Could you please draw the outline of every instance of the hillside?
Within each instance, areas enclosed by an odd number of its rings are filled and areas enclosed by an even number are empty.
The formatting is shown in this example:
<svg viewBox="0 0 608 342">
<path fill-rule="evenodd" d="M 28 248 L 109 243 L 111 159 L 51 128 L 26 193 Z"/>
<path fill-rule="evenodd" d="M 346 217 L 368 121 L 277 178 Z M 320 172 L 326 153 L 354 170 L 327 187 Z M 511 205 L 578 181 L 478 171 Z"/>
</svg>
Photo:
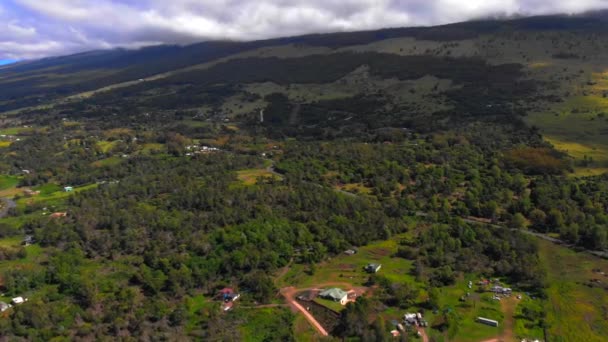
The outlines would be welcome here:
<svg viewBox="0 0 608 342">
<path fill-rule="evenodd" d="M 98 51 L 17 64 L 0 70 L 0 303 L 22 296 L 30 300 L 7 309 L 0 317 L 0 335 L 17 340 L 183 340 L 233 341 L 342 339 L 386 341 L 406 312 L 424 312 L 424 319 L 400 332 L 412 338 L 418 334 L 435 341 L 459 341 L 539 339 L 601 341 L 606 332 L 606 263 L 595 256 L 608 252 L 608 87 L 608 23 L 603 12 L 576 16 L 555 16 L 475 21 L 441 26 L 302 36 L 251 42 L 209 42 L 186 46 L 161 46 L 135 50 Z M 347 295 L 348 306 L 316 296 L 335 286 L 330 293 Z M 475 320 L 480 316 L 495 320 L 499 326 L 483 325 Z M 366 270 L 371 262 L 382 266 Z"/>
</svg>

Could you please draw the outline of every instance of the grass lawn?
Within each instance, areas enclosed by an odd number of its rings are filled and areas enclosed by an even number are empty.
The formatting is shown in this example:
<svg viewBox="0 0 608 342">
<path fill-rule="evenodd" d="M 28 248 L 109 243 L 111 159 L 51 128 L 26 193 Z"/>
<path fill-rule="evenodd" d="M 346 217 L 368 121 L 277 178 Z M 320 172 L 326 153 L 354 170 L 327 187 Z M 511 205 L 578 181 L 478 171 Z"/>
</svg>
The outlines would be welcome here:
<svg viewBox="0 0 608 342">
<path fill-rule="evenodd" d="M 605 341 L 608 334 L 608 321 L 607 317 L 608 299 L 608 291 L 601 287 L 595 286 L 591 287 L 584 285 L 592 279 L 599 279 L 604 287 L 608 281 L 608 277 L 592 272 L 594 268 L 608 273 L 608 261 L 585 253 L 578 252 L 540 240 L 540 253 L 541 261 L 546 268 L 549 287 L 547 291 L 548 297 L 546 305 L 549 339 L 557 341 Z"/>
<path fill-rule="evenodd" d="M 19 182 L 20 177 L 6 175 L 2 175 L 1 177 L 0 175 L 0 190 L 3 190 L 12 188 L 16 187 Z"/>
<path fill-rule="evenodd" d="M 317 297 L 313 301 L 334 311 L 338 312 L 342 311 L 345 307 L 338 302 Z"/>
</svg>

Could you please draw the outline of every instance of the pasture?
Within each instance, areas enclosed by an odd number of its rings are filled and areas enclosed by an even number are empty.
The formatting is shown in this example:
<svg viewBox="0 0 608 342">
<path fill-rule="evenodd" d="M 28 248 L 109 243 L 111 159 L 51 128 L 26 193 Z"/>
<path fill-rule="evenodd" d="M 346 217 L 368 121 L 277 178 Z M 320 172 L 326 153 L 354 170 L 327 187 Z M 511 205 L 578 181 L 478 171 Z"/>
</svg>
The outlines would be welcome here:
<svg viewBox="0 0 608 342">
<path fill-rule="evenodd" d="M 539 241 L 541 260 L 547 271 L 548 297 L 545 307 L 547 314 L 548 336 L 553 341 L 604 341 L 608 333 L 608 320 L 606 314 L 608 303 L 608 261 L 582 252 L 578 252 L 542 240 Z"/>
</svg>

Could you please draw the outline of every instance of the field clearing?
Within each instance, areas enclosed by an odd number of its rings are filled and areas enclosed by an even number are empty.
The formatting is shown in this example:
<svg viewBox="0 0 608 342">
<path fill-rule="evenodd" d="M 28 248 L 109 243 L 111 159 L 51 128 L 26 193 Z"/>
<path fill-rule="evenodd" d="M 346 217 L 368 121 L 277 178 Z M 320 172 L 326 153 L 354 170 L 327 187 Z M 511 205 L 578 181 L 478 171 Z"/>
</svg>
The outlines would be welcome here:
<svg viewBox="0 0 608 342">
<path fill-rule="evenodd" d="M 12 143 L 12 141 L 0 141 L 0 148 L 5 148 L 9 147 Z"/>
<path fill-rule="evenodd" d="M 266 169 L 249 169 L 237 171 L 237 178 L 246 185 L 255 185 L 258 178 L 263 177 L 269 177 L 278 180 L 282 179 L 277 175 L 271 172 Z"/>
<path fill-rule="evenodd" d="M 24 132 L 32 130 L 32 128 L 19 126 L 20 127 L 12 127 L 1 129 L 0 130 L 0 135 L 18 135 Z"/>
<path fill-rule="evenodd" d="M 283 326 L 278 328 L 278 323 L 293 314 L 287 308 L 273 307 L 274 308 L 266 307 L 268 308 L 246 309 L 239 309 L 239 314 L 243 314 L 247 318 L 245 324 L 240 326 L 241 341 L 248 341 L 252 342 L 281 340 L 275 336 L 275 330 L 279 328 L 287 330 L 291 328 Z"/>
<path fill-rule="evenodd" d="M 118 143 L 118 141 L 100 141 L 96 143 L 96 144 L 103 153 L 107 153 L 111 151 Z"/>
<path fill-rule="evenodd" d="M 341 254 L 317 265 L 313 275 L 305 274 L 303 265 L 293 265 L 291 269 L 282 277 L 276 281 L 283 286 L 294 286 L 298 288 L 304 288 L 313 287 L 318 284 L 337 283 L 348 284 L 352 287 L 357 287 L 364 286 L 370 275 L 364 271 L 364 267 L 370 263 L 377 263 L 382 264 L 382 269 L 377 273 L 386 277 L 392 282 L 401 284 L 408 283 L 415 283 L 415 278 L 409 274 L 414 262 L 402 258 L 392 257 L 398 247 L 398 241 L 409 237 L 409 234 L 401 234 L 387 241 L 375 242 L 363 247 L 359 248 L 357 253 L 352 256 Z"/>
<path fill-rule="evenodd" d="M 366 186 L 360 183 L 348 183 L 350 184 L 345 184 L 340 186 L 336 186 L 335 188 L 341 190 L 354 193 L 357 194 L 363 194 L 368 195 L 372 194 L 373 189 Z"/>
<path fill-rule="evenodd" d="M 608 292 L 605 288 L 608 284 L 608 277 L 592 271 L 597 268 L 603 272 L 608 272 L 608 261 L 582 252 L 577 252 L 540 239 L 540 258 L 547 271 L 548 297 L 546 307 L 547 313 L 548 333 L 551 340 L 562 341 L 605 341 L 608 334 Z M 591 279 L 598 279 L 599 283 L 593 286 L 587 286 Z"/>
<path fill-rule="evenodd" d="M 503 334 L 504 320 L 505 319 L 500 302 L 492 299 L 493 294 L 487 292 L 481 293 L 475 292 L 477 285 L 473 285 L 473 289 L 468 289 L 467 285 L 469 280 L 475 284 L 480 278 L 468 274 L 465 278 L 461 279 L 454 285 L 447 287 L 443 287 L 439 289 L 439 302 L 441 310 L 436 315 L 427 312 L 427 318 L 431 326 L 435 325 L 442 321 L 443 312 L 453 312 L 458 321 L 458 328 L 450 339 L 451 341 L 468 342 L 476 342 L 497 337 Z M 499 322 L 499 327 L 493 327 L 476 322 L 475 319 L 479 316 L 496 320 Z M 465 296 L 468 291 L 471 295 L 464 303 L 459 300 L 461 296 Z"/>
<path fill-rule="evenodd" d="M 575 159 L 576 167 L 576 174 L 581 176 L 599 174 L 608 169 L 608 99 L 598 95 L 590 95 L 586 96 L 574 96 L 567 99 L 563 102 L 553 106 L 553 110 L 537 113 L 532 113 L 526 117 L 527 123 L 539 127 L 544 137 L 558 149 L 566 152 Z M 580 162 L 586 157 L 594 160 L 589 166 L 581 166 Z"/>
<path fill-rule="evenodd" d="M 2 175 L 4 176 L 0 176 L 0 190 L 4 190 L 16 187 L 19 183 L 20 177 L 7 175 Z"/>
<path fill-rule="evenodd" d="M 22 207 L 36 203 L 45 203 L 48 205 L 59 205 L 63 203 L 62 201 L 72 195 L 81 191 L 89 190 L 97 187 L 97 184 L 91 184 L 79 187 L 75 187 L 72 192 L 67 192 L 63 191 L 63 188 L 58 185 L 54 184 L 45 184 L 45 185 L 33 188 L 33 190 L 37 190 L 41 191 L 41 194 L 37 196 L 28 198 L 22 198 L 15 202 L 17 202 L 18 207 Z"/>
<path fill-rule="evenodd" d="M 141 148 L 140 153 L 148 155 L 154 153 L 164 152 L 165 150 L 165 145 L 164 145 L 160 143 L 145 143 L 147 144 L 143 144 Z"/>
<path fill-rule="evenodd" d="M 119 157 L 111 157 L 103 159 L 96 161 L 91 164 L 96 167 L 113 166 L 120 164 L 122 161 L 123 160 Z"/>
</svg>

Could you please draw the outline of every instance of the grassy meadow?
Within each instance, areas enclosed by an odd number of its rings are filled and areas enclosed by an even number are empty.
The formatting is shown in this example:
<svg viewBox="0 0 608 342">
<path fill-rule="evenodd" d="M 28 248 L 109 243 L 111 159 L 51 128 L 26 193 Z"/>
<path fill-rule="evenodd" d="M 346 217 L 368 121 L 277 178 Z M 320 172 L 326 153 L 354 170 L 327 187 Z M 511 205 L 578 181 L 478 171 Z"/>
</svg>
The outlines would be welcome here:
<svg viewBox="0 0 608 342">
<path fill-rule="evenodd" d="M 547 271 L 549 287 L 547 291 L 548 299 L 546 304 L 548 331 L 551 341 L 605 341 L 608 334 L 608 318 L 607 314 L 608 294 L 606 287 L 608 283 L 608 277 L 593 271 L 594 269 L 603 272 L 608 272 L 608 261 L 582 252 L 578 252 L 540 240 L 541 254 L 541 259 Z M 598 278 L 599 284 L 591 286 L 590 280 Z"/>
</svg>

